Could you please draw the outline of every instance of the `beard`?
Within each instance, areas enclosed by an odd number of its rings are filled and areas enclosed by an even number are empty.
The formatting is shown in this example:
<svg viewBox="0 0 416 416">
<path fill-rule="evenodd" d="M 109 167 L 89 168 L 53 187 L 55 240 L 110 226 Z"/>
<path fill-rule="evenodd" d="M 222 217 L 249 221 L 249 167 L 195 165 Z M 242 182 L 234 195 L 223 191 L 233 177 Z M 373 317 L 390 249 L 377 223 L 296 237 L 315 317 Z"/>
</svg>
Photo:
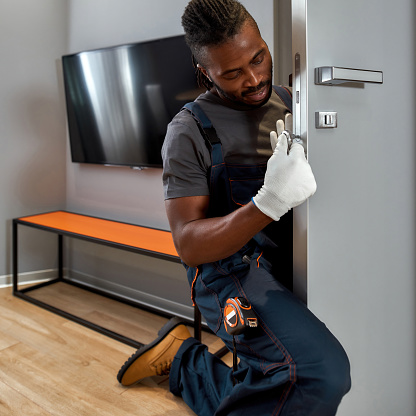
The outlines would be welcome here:
<svg viewBox="0 0 416 416">
<path fill-rule="evenodd" d="M 246 110 L 259 108 L 268 102 L 271 96 L 272 92 L 272 76 L 273 70 L 271 66 L 270 72 L 270 76 L 267 80 L 260 82 L 257 86 L 248 88 L 248 89 L 241 93 L 240 97 L 224 90 L 215 83 L 216 82 L 211 81 L 219 96 L 227 101 L 227 103 L 236 108 Z M 257 92 L 264 88 L 264 87 L 268 87 L 269 89 L 267 96 L 260 102 L 256 104 L 249 104 L 244 101 L 244 97 L 249 94 L 252 94 Z"/>
</svg>

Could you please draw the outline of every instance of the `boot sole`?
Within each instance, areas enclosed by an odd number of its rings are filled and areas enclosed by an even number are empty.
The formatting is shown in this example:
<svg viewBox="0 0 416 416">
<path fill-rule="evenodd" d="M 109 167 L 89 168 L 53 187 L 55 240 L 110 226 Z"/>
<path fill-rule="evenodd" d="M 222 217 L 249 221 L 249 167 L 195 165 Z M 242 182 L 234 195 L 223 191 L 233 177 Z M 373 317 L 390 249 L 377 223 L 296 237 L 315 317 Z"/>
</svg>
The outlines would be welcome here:
<svg viewBox="0 0 416 416">
<path fill-rule="evenodd" d="M 187 325 L 184 321 L 177 317 L 174 317 L 167 322 L 158 332 L 158 336 L 155 340 L 150 343 L 145 345 L 137 350 L 123 365 L 119 371 L 117 375 L 117 379 L 122 385 L 122 379 L 125 373 L 136 360 L 146 352 L 155 346 L 159 343 L 177 326 L 182 325 Z"/>
</svg>

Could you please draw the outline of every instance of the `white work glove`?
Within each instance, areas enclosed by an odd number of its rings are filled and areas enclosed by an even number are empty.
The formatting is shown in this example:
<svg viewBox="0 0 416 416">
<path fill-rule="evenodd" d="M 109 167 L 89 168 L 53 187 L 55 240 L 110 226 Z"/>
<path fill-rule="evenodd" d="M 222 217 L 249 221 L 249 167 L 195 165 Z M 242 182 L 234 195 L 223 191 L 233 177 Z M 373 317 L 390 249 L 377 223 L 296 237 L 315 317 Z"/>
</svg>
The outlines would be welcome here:
<svg viewBox="0 0 416 416">
<path fill-rule="evenodd" d="M 263 186 L 252 199 L 254 203 L 264 214 L 277 221 L 287 212 L 291 209 L 301 204 L 315 193 L 317 186 L 310 166 L 306 159 L 303 146 L 299 143 L 293 143 L 289 149 L 288 141 L 289 133 L 284 130 L 285 124 L 282 120 L 278 120 L 276 124 L 277 134 L 274 130 L 270 134 L 270 139 L 273 153 L 268 162 Z M 286 126 L 291 128 L 292 118 L 290 114 L 290 117 L 286 117 Z"/>
</svg>

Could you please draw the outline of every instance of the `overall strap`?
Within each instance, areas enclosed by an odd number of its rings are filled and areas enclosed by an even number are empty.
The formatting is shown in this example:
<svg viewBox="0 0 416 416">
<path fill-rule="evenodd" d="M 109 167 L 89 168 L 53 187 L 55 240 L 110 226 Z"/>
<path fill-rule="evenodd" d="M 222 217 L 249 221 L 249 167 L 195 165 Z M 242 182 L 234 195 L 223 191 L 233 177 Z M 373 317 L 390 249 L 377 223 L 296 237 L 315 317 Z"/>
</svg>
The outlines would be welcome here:
<svg viewBox="0 0 416 416">
<path fill-rule="evenodd" d="M 292 113 L 292 94 L 290 90 L 285 87 L 281 86 L 273 86 L 273 88 L 277 94 L 283 102 L 289 111 Z"/>
<path fill-rule="evenodd" d="M 221 146 L 221 142 L 210 120 L 200 106 L 195 102 L 190 102 L 186 104 L 181 108 L 189 111 L 196 121 L 199 129 L 203 138 L 204 138 L 208 148 L 210 150 L 212 159 L 212 164 L 216 165 L 223 162 L 223 158 Z"/>
<path fill-rule="evenodd" d="M 216 143 L 220 143 L 220 140 L 217 135 L 215 129 L 212 124 L 208 117 L 199 105 L 195 102 L 189 102 L 184 105 L 182 109 L 187 109 L 191 114 L 197 122 L 199 128 L 203 136 L 208 142 L 210 145 L 214 145 Z"/>
</svg>

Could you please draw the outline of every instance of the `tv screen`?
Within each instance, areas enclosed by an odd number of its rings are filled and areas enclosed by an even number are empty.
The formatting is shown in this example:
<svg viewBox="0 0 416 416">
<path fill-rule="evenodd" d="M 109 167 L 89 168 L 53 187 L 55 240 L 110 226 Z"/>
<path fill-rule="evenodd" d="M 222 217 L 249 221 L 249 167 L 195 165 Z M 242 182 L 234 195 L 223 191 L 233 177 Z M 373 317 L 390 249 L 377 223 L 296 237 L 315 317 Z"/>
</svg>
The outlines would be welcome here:
<svg viewBox="0 0 416 416">
<path fill-rule="evenodd" d="M 161 150 L 168 123 L 187 101 L 191 101 L 202 91 L 198 88 L 190 51 L 185 42 L 184 35 L 161 39 L 82 52 L 64 56 L 62 60 L 71 155 L 73 162 L 138 167 L 162 167 Z"/>
</svg>

